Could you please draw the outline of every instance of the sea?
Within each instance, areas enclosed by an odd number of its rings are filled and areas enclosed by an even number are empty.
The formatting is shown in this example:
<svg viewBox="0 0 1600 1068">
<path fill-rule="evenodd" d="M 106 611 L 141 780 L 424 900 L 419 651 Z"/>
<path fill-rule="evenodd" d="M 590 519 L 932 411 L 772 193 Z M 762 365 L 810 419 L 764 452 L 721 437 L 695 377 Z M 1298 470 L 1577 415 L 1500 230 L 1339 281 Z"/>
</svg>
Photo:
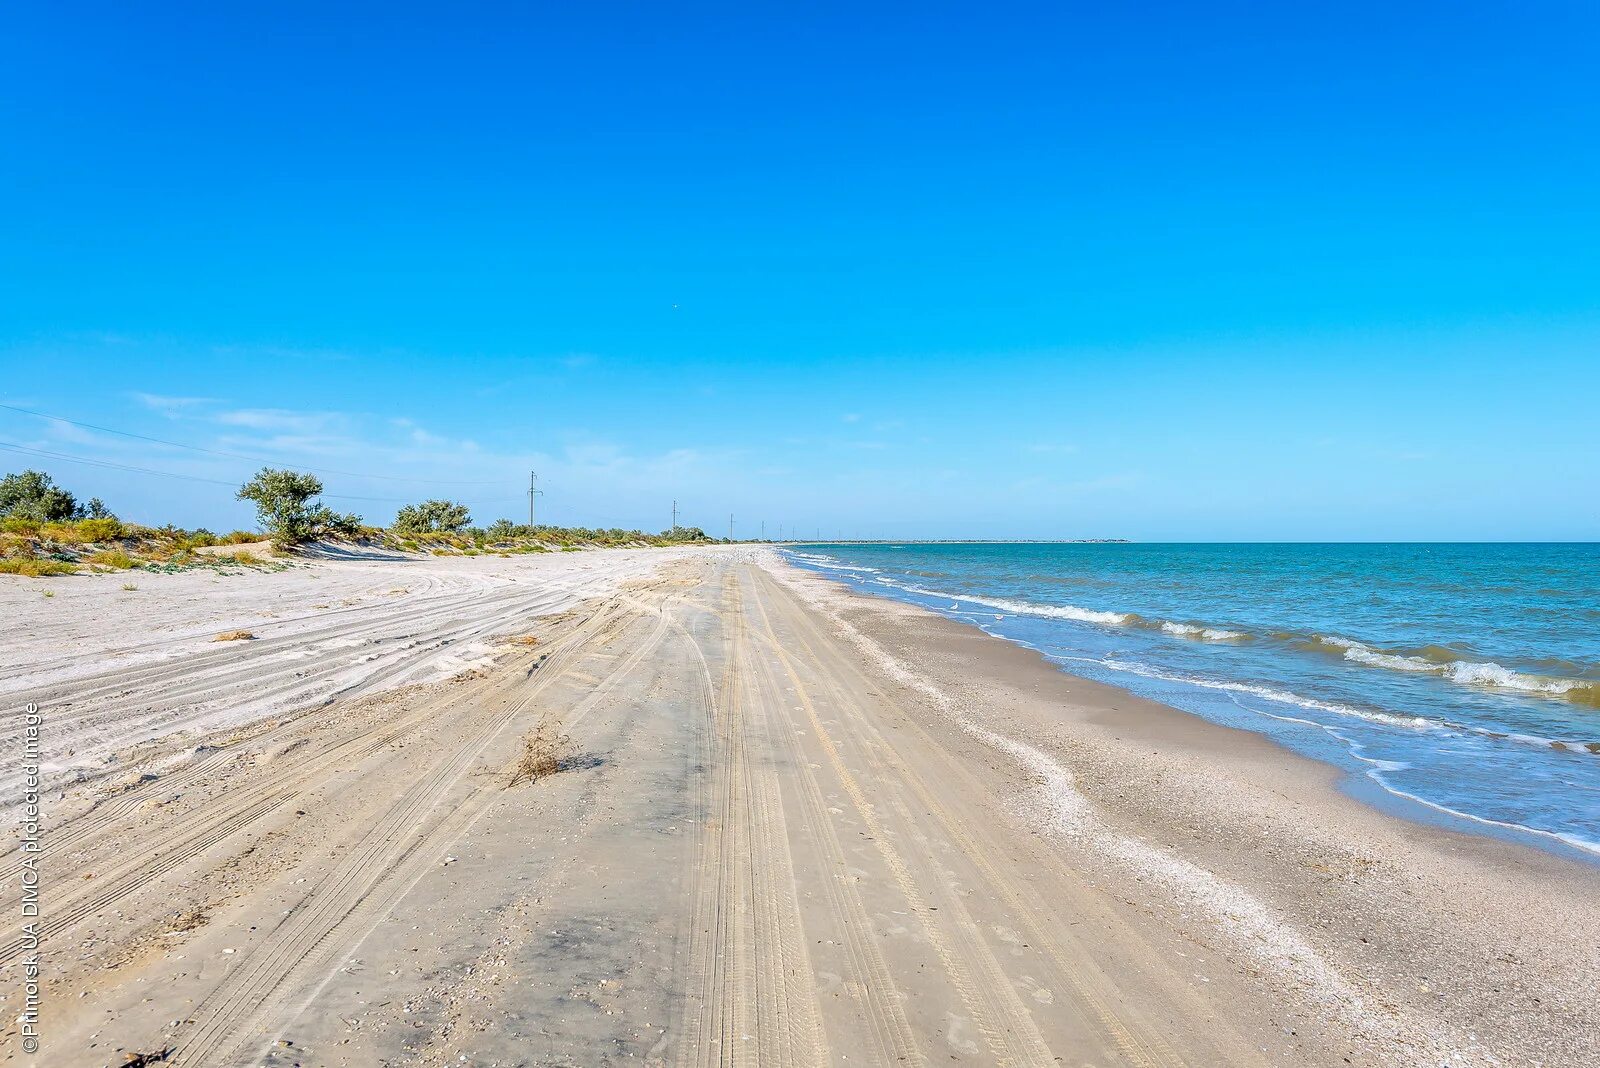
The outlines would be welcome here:
<svg viewBox="0 0 1600 1068">
<path fill-rule="evenodd" d="M 801 544 L 784 550 L 791 561 L 871 594 L 910 602 L 1034 649 L 1075 675 L 1115 685 L 1220 724 L 1259 732 L 1290 749 L 1344 769 L 1347 790 L 1408 816 L 1524 841 L 1600 863 L 1600 544 L 1306 544 L 908 543 Z"/>
</svg>

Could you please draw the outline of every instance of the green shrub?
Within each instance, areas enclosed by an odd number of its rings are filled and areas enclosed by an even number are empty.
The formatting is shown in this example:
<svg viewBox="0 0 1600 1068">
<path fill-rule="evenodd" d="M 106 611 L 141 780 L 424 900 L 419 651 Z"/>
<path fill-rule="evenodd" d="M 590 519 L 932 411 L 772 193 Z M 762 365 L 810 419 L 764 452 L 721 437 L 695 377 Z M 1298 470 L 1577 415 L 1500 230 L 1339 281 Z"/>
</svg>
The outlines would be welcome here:
<svg viewBox="0 0 1600 1068">
<path fill-rule="evenodd" d="M 118 570 L 126 570 L 135 566 L 135 561 L 126 553 L 120 550 L 107 550 L 92 554 L 86 558 L 90 564 L 112 568 Z"/>
<path fill-rule="evenodd" d="M 392 529 L 395 533 L 414 535 L 439 532 L 451 533 L 465 529 L 471 521 L 467 506 L 445 500 L 433 499 L 414 505 L 406 505 L 398 511 Z"/>
<path fill-rule="evenodd" d="M 74 524 L 77 540 L 85 542 L 102 542 L 122 537 L 125 533 L 125 528 L 119 520 L 113 517 L 107 518 L 92 518 L 80 520 Z"/>
<path fill-rule="evenodd" d="M 188 549 L 216 546 L 222 540 L 214 533 L 204 528 L 200 528 L 188 533 L 182 540 L 183 547 Z"/>
<path fill-rule="evenodd" d="M 23 559 L 0 559 L 0 574 L 12 574 L 29 577 L 39 577 L 74 574 L 77 572 L 77 565 L 68 562 L 55 560 Z"/>
</svg>

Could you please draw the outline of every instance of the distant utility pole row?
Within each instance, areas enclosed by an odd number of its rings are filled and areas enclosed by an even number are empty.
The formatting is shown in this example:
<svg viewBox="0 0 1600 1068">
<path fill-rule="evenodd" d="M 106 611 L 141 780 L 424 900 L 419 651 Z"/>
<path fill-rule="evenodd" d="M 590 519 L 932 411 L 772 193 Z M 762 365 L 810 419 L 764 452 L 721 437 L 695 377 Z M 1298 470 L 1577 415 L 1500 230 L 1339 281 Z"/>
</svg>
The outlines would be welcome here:
<svg viewBox="0 0 1600 1068">
<path fill-rule="evenodd" d="M 537 488 L 537 473 L 530 470 L 530 479 L 527 491 L 528 505 L 528 526 L 536 526 L 536 506 L 537 498 L 544 495 L 543 491 Z M 674 499 L 671 506 L 671 524 L 669 529 L 678 529 L 680 511 L 678 501 Z M 731 512 L 728 518 L 728 541 L 734 540 L 735 526 L 735 515 Z M 766 520 L 760 520 L 760 541 L 766 541 Z M 784 540 L 785 524 L 779 524 L 777 532 L 777 540 Z M 820 526 L 817 530 L 817 540 L 821 540 Z"/>
</svg>

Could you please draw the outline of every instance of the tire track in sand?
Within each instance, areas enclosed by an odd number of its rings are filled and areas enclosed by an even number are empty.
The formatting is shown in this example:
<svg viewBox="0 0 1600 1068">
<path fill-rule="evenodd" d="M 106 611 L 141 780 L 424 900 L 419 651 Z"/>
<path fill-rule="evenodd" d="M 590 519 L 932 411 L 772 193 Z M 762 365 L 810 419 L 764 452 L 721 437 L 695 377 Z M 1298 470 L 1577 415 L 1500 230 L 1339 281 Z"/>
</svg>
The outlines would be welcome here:
<svg viewBox="0 0 1600 1068">
<path fill-rule="evenodd" d="M 1032 946 L 1048 948 L 1042 960 L 1090 1011 L 1127 1062 L 1145 1068 L 1172 1068 L 1186 1064 L 1161 1034 L 1122 1017 L 1110 1006 L 1122 997 L 1099 970 L 1082 964 L 1083 949 L 1065 944 L 1052 930 L 1069 928 L 1056 915 L 1055 906 L 1020 887 L 990 855 L 990 849 L 967 831 L 966 825 L 912 769 L 894 758 L 892 745 L 868 720 L 858 718 L 848 724 L 861 738 L 861 743 L 879 777 L 892 774 L 912 789 L 919 803 L 938 820 L 941 829 L 985 878 L 985 888 L 998 894 Z M 924 740 L 926 751 L 936 755 L 948 775 L 966 780 L 974 796 L 986 790 L 971 771 L 953 757 L 919 725 L 915 716 L 889 695 L 883 681 L 869 679 L 854 662 L 835 655 L 839 669 L 854 676 L 900 717 L 900 722 Z M 797 632 L 790 639 L 815 660 L 831 643 L 804 609 L 791 614 L 816 642 Z M 770 596 L 793 597 L 768 576 L 758 576 Z M 902 813 L 910 816 L 899 798 L 892 799 Z M 780 644 L 769 630 L 775 649 Z"/>
<path fill-rule="evenodd" d="M 151 883 L 290 802 L 329 773 L 375 753 L 432 719 L 444 708 L 469 700 L 482 703 L 520 683 L 521 679 L 480 682 L 467 694 L 449 693 L 427 702 L 397 722 L 374 725 L 311 759 L 297 760 L 261 781 L 227 793 L 199 811 L 161 830 L 161 848 L 110 868 L 89 886 L 70 890 L 57 900 L 40 930 L 42 939 L 51 939 Z M 556 640 L 541 670 L 539 689 L 549 681 L 543 673 L 560 652 L 612 619 L 612 610 L 604 607 L 571 633 Z M 76 831 L 102 833 L 114 828 L 116 819 L 127 813 L 121 805 Z M 19 935 L 0 946 L 0 965 L 11 963 L 29 944 Z M 51 851 L 58 852 L 64 844 L 52 840 Z M 135 809 L 147 799 L 128 799 Z"/>
<path fill-rule="evenodd" d="M 585 652 L 586 643 L 601 634 L 600 626 L 588 626 L 549 658 L 526 692 L 475 734 L 465 737 L 445 763 L 409 789 L 384 814 L 253 953 L 231 971 L 194 1014 L 194 1030 L 178 1045 L 174 1063 L 196 1065 L 233 1064 L 248 1046 L 265 1047 L 308 1006 L 336 970 L 338 959 L 353 951 L 411 889 L 438 865 L 438 858 L 486 812 L 499 790 L 497 783 L 464 783 L 467 773 L 502 733 Z M 570 727 L 655 650 L 667 630 L 660 622 L 573 712 L 566 725 Z M 428 825 L 435 811 L 459 788 L 466 792 Z M 640 618 L 636 610 L 627 622 Z"/>
<path fill-rule="evenodd" d="M 927 1063 L 903 1007 L 903 998 L 874 934 L 874 925 L 854 881 L 848 875 L 849 863 L 830 814 L 828 801 L 804 753 L 781 726 L 770 741 L 795 770 L 802 801 L 800 816 L 808 838 L 821 853 L 827 872 L 818 880 L 853 974 L 845 977 L 846 988 L 865 1009 L 862 1018 L 873 1041 L 877 1063 L 912 1064 Z M 782 688 L 763 663 L 758 676 L 766 681 L 764 707 L 775 712 L 785 707 Z M 730 613 L 743 621 L 742 605 L 734 605 Z"/>
<path fill-rule="evenodd" d="M 706 809 L 696 870 L 695 919 L 690 936 L 687 985 L 676 1063 L 686 1066 L 802 1065 L 823 1063 L 824 1051 L 809 961 L 802 938 L 792 857 L 773 768 L 752 760 L 750 738 L 760 727 L 760 704 L 751 694 L 746 635 L 730 574 L 724 580 L 723 676 L 711 709 L 710 783 L 700 803 Z M 708 675 L 704 652 L 684 627 Z"/>
</svg>

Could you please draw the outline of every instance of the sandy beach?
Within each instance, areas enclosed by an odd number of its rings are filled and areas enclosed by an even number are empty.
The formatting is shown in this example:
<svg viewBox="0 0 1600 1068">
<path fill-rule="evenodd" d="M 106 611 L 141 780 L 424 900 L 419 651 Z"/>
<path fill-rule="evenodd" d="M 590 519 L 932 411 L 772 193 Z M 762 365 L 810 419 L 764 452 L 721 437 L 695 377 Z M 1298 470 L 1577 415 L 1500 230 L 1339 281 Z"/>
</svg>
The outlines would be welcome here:
<svg viewBox="0 0 1600 1068">
<path fill-rule="evenodd" d="M 1399 820 L 1339 793 L 1335 772 L 1270 743 L 1060 672 L 1030 651 L 901 603 L 864 599 L 756 548 L 716 547 L 466 558 L 313 559 L 277 573 L 140 575 L 136 592 L 111 575 L 52 580 L 53 599 L 21 580 L 3 584 L 7 745 L 26 702 L 41 708 L 48 795 L 40 881 L 44 1050 L 24 1056 L 12 1023 L 0 1039 L 4 1064 L 363 1065 L 850 1064 L 1181 1065 L 1588 1065 L 1600 1060 L 1600 870 L 1527 848 Z M 0 953 L 0 1011 L 12 1021 L 29 943 L 13 923 Z M 531 783 L 517 773 L 531 737 L 558 746 L 562 770 Z M 16 900 L 23 871 L 11 852 L 3 894 Z M 21 782 L 6 764 L 8 805 Z"/>
</svg>

